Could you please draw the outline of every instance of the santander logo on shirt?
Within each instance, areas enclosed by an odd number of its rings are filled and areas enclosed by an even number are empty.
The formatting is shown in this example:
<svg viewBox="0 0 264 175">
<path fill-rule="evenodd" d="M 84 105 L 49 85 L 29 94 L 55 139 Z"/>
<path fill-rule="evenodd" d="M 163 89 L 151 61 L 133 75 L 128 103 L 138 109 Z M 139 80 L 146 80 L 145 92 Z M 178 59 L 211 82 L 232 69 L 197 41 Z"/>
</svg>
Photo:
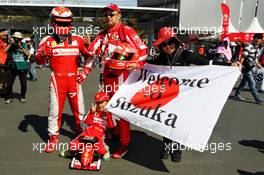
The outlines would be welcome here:
<svg viewBox="0 0 264 175">
<path fill-rule="evenodd" d="M 79 55 L 79 49 L 75 48 L 55 48 L 57 49 L 53 49 L 53 51 L 52 51 L 54 56 L 68 56 L 71 55 L 69 56 L 77 55 L 75 56 Z"/>
</svg>

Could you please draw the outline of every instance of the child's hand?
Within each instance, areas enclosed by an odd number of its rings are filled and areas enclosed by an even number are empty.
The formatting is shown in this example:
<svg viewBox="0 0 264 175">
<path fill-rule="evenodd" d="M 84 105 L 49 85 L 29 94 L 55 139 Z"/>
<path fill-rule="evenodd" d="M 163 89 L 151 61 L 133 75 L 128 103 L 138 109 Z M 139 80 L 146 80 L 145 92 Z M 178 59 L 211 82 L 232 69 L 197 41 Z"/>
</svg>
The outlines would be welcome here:
<svg viewBox="0 0 264 175">
<path fill-rule="evenodd" d="M 90 111 L 91 113 L 95 113 L 96 111 L 96 104 L 92 103 L 91 102 L 91 107 Z"/>
</svg>

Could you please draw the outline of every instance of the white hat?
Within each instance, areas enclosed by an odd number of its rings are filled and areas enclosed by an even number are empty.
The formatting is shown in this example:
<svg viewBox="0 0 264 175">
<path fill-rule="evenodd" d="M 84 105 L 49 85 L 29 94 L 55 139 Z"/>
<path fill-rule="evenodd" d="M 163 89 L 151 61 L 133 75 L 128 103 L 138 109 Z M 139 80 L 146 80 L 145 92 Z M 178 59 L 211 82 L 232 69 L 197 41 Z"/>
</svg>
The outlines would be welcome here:
<svg viewBox="0 0 264 175">
<path fill-rule="evenodd" d="M 16 32 L 11 36 L 13 37 L 22 39 L 23 38 L 21 33 L 20 32 Z"/>
<path fill-rule="evenodd" d="M 31 41 L 31 40 L 28 36 L 26 39 L 25 37 L 25 42 Z"/>
</svg>

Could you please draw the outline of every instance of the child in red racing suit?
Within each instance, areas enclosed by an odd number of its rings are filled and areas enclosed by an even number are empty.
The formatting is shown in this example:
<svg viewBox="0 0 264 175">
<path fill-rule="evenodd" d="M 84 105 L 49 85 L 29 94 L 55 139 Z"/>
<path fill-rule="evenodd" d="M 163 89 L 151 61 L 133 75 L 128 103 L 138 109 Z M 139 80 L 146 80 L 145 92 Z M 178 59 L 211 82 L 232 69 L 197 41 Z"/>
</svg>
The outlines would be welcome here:
<svg viewBox="0 0 264 175">
<path fill-rule="evenodd" d="M 64 157 L 68 154 L 72 155 L 80 149 L 83 145 L 80 140 L 80 137 L 90 136 L 94 137 L 98 139 L 98 141 L 94 146 L 95 151 L 99 154 L 102 155 L 104 160 L 109 160 L 110 158 L 110 154 L 109 149 L 105 143 L 104 140 L 105 136 L 105 132 L 107 128 L 113 128 L 115 125 L 112 119 L 112 117 L 111 113 L 105 111 L 104 109 L 110 99 L 106 92 L 99 92 L 95 94 L 95 101 L 96 105 L 92 105 L 92 107 L 83 122 L 83 126 L 84 130 L 80 135 L 70 142 L 70 152 L 69 150 L 66 154 L 66 151 L 64 151 L 59 155 Z"/>
</svg>

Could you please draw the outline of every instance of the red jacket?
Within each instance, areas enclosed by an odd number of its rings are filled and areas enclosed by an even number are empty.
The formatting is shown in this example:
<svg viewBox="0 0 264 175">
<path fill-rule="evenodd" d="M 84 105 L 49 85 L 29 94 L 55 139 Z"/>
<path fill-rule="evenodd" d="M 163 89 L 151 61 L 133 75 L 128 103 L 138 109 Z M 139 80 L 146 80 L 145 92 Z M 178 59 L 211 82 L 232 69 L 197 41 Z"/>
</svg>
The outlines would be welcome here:
<svg viewBox="0 0 264 175">
<path fill-rule="evenodd" d="M 110 112 L 106 112 L 105 111 L 101 112 L 89 113 L 85 119 L 84 122 L 85 123 L 91 127 L 97 127 L 99 129 L 104 133 L 107 128 L 113 128 L 115 125 L 113 120 L 112 119 L 112 114 Z"/>
<path fill-rule="evenodd" d="M 7 57 L 7 52 L 6 54 L 4 50 L 7 48 L 5 47 L 7 47 L 5 43 L 0 39 L 0 64 L 5 64 Z"/>
<path fill-rule="evenodd" d="M 126 42 L 127 42 L 133 46 L 139 51 L 138 68 L 139 68 L 143 67 L 146 58 L 148 54 L 148 49 L 147 47 L 139 36 L 138 36 L 136 31 L 132 28 L 128 26 L 124 26 L 123 30 L 121 32 L 120 29 L 121 23 L 119 23 L 113 28 L 109 30 L 100 32 L 95 39 L 89 46 L 88 51 L 90 55 L 94 55 L 95 54 L 100 57 L 101 57 L 103 61 L 107 61 L 109 60 L 111 55 L 116 47 L 117 46 L 124 41 L 121 41 L 120 34 L 124 34 L 125 41 Z"/>
</svg>

